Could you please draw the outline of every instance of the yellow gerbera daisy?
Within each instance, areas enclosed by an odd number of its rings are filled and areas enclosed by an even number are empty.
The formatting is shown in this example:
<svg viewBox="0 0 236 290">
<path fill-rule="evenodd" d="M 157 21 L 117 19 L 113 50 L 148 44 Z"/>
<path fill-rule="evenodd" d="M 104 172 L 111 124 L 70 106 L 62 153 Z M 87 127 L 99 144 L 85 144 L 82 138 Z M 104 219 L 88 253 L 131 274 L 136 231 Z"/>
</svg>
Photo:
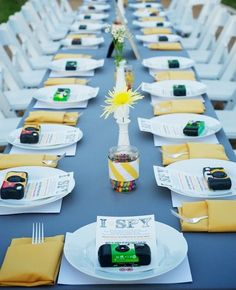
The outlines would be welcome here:
<svg viewBox="0 0 236 290">
<path fill-rule="evenodd" d="M 120 106 L 128 105 L 126 106 L 132 107 L 138 100 L 144 98 L 136 91 L 129 90 L 127 91 L 118 91 L 112 90 L 114 91 L 109 91 L 109 97 L 106 97 L 105 103 L 108 105 L 104 106 L 104 111 L 102 115 L 100 116 L 104 116 L 106 119 L 110 114 L 114 113 Z"/>
</svg>

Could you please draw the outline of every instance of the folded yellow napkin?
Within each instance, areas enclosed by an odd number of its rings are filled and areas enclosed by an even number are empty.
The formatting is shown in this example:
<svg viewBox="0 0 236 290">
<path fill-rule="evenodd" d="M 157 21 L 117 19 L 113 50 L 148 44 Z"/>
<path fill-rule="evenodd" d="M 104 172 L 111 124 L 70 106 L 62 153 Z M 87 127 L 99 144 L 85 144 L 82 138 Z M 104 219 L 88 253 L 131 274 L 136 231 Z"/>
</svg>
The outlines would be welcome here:
<svg viewBox="0 0 236 290">
<path fill-rule="evenodd" d="M 220 144 L 212 144 L 202 143 L 188 142 L 190 143 L 171 145 L 166 145 L 162 146 L 162 161 L 163 165 L 168 165 L 177 161 L 189 159 L 203 158 L 216 159 L 224 160 L 228 160 L 228 158 L 225 152 L 224 147 Z M 180 153 L 185 153 L 176 158 L 174 158 L 173 154 L 177 154 Z"/>
<path fill-rule="evenodd" d="M 58 53 L 60 54 L 56 54 L 53 59 L 56 60 L 62 59 L 73 58 L 90 58 L 93 56 L 86 54 L 68 54 Z"/>
<path fill-rule="evenodd" d="M 182 231 L 201 232 L 236 232 L 236 214 L 235 216 L 236 208 L 236 200 L 205 200 L 207 201 L 192 202 L 183 204 L 182 208 L 179 209 L 180 214 L 186 217 L 197 217 L 206 215 L 208 218 L 200 221 L 200 222 L 193 224 L 187 223 L 181 221 Z"/>
<path fill-rule="evenodd" d="M 79 117 L 79 113 L 77 112 L 71 112 L 59 111 L 55 112 L 49 111 L 34 111 L 30 112 L 28 117 L 25 120 L 25 124 L 30 124 L 47 123 L 66 124 L 66 125 L 75 126 L 77 123 Z"/>
<path fill-rule="evenodd" d="M 68 39 L 79 38 L 85 38 L 96 37 L 96 35 L 94 34 L 71 34 L 67 36 Z"/>
<path fill-rule="evenodd" d="M 57 165 L 57 158 L 59 158 L 55 155 L 34 154 L 33 154 L 0 154 L 0 170 L 16 167 L 23 166 L 45 166 L 56 167 Z M 55 161 L 51 163 L 50 162 L 50 166 L 42 162 L 44 161 Z"/>
<path fill-rule="evenodd" d="M 196 80 L 195 75 L 196 74 L 192 71 L 175 71 L 171 70 L 169 71 L 160 71 L 156 73 L 154 77 L 156 81 L 173 80 Z"/>
<path fill-rule="evenodd" d="M 58 236 L 45 238 L 45 242 L 40 244 L 32 244 L 31 238 L 25 238 L 13 239 L 10 246 L 8 248 L 0 272 L 0 286 L 28 286 L 51 285 L 55 284 L 60 264 L 64 241 L 64 236 Z"/>
<path fill-rule="evenodd" d="M 148 45 L 149 48 L 153 50 L 182 50 L 182 45 L 178 42 L 174 42 L 170 43 L 167 42 L 163 43 L 152 43 Z"/>
<path fill-rule="evenodd" d="M 145 35 L 156 34 L 171 34 L 172 32 L 172 30 L 168 28 L 159 28 L 155 27 L 157 28 L 143 28 L 142 30 Z"/>
<path fill-rule="evenodd" d="M 162 17 L 141 17 L 140 19 L 139 17 L 139 21 L 145 22 L 148 21 L 149 22 L 150 21 L 163 22 L 164 20 L 164 18 Z"/>
<path fill-rule="evenodd" d="M 200 114 L 204 112 L 205 111 L 205 107 L 202 101 L 198 99 L 192 99 L 190 100 L 179 100 L 165 101 L 158 103 L 154 105 L 154 115 L 161 115 L 175 113 L 198 113 Z"/>
<path fill-rule="evenodd" d="M 44 82 L 44 86 L 58 85 L 71 84 L 79 84 L 83 85 L 87 84 L 88 80 L 87 79 L 73 78 L 49 78 Z"/>
</svg>

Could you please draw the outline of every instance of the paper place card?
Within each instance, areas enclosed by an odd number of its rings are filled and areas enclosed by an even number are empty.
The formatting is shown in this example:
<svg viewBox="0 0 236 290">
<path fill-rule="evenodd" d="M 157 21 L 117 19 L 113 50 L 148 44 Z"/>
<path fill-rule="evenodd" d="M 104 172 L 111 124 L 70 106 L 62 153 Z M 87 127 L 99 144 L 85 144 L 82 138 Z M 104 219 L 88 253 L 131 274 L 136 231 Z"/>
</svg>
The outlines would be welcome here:
<svg viewBox="0 0 236 290">
<path fill-rule="evenodd" d="M 138 121 L 139 129 L 144 132 L 148 132 L 152 133 L 153 132 L 152 127 L 152 125 L 151 120 L 143 118 L 138 118 Z"/>
<path fill-rule="evenodd" d="M 158 185 L 159 186 L 166 187 L 173 190 L 183 192 L 193 192 L 191 193 L 198 192 L 199 194 L 203 193 L 209 189 L 206 181 L 202 175 L 194 175 L 183 172 L 180 171 L 167 168 L 166 167 L 154 166 L 154 172 L 156 181 Z"/>
<path fill-rule="evenodd" d="M 151 263 L 146 266 L 133 267 L 129 266 L 130 270 L 132 267 L 132 272 L 136 272 L 148 270 L 153 269 L 158 262 L 157 251 L 155 222 L 154 215 L 147 215 L 143 216 L 123 217 L 97 216 L 96 239 L 96 256 L 101 245 L 110 244 L 112 248 L 114 247 L 113 251 L 116 252 L 117 246 L 121 245 L 129 248 L 128 254 L 131 255 L 126 258 L 130 259 L 136 259 L 135 250 L 135 244 L 146 244 L 149 246 L 151 253 Z M 123 259 L 125 259 L 125 255 L 121 253 L 117 250 L 119 254 L 116 258 L 115 254 L 113 258 L 115 260 L 117 257 L 118 262 Z M 109 267 L 109 272 L 114 272 L 116 273 L 120 271 L 120 267 Z M 101 271 L 101 266 L 97 260 L 96 267 Z"/>
<path fill-rule="evenodd" d="M 70 173 L 55 175 L 56 176 L 51 176 L 37 180 L 31 181 L 27 184 L 24 200 L 30 201 L 48 198 L 50 197 L 63 195 L 67 193 L 68 193 L 69 187 L 71 183 L 73 180 L 73 172 L 68 172 Z"/>
</svg>

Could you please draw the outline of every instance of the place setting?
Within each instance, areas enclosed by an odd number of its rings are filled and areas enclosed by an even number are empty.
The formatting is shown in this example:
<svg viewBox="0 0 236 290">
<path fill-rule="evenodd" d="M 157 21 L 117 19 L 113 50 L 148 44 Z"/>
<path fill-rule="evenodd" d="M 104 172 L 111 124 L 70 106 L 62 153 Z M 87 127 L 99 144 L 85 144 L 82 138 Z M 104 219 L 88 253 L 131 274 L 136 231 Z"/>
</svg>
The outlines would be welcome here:
<svg viewBox="0 0 236 290">
<path fill-rule="evenodd" d="M 164 17 L 166 16 L 166 12 L 164 11 L 160 11 L 156 9 L 154 11 L 150 11 L 150 9 L 148 8 L 144 9 L 139 9 L 134 12 L 133 11 L 133 16 L 137 17 L 135 18 L 146 17 Z"/>
<path fill-rule="evenodd" d="M 143 42 L 144 45 L 146 45 L 150 43 L 160 43 L 164 42 L 166 43 L 179 42 L 180 40 L 180 36 L 173 34 L 167 34 L 160 35 L 161 34 L 157 35 L 135 35 L 136 39 Z"/>
<path fill-rule="evenodd" d="M 107 24 L 96 21 L 92 21 L 94 22 L 82 20 L 81 21 L 77 21 L 71 26 L 70 30 L 74 33 L 79 33 L 83 34 L 88 33 L 100 33 L 101 31 L 102 30 L 106 28 L 106 25 Z"/>
<path fill-rule="evenodd" d="M 106 20 L 109 16 L 109 14 L 105 13 L 94 13 L 88 12 L 90 13 L 79 13 L 76 18 L 76 19 L 80 21 L 85 20 Z"/>
<path fill-rule="evenodd" d="M 167 21 L 140 21 L 134 20 L 132 23 L 133 25 L 138 27 L 141 28 L 145 28 L 162 27 L 166 27 L 168 28 L 172 26 L 171 22 Z"/>
<path fill-rule="evenodd" d="M 65 48 L 70 49 L 75 49 L 96 48 L 103 43 L 104 43 L 104 38 L 102 37 L 92 37 L 94 36 L 88 37 L 84 37 L 80 36 L 76 37 L 76 36 L 73 38 L 68 38 L 61 41 L 61 43 Z"/>
<path fill-rule="evenodd" d="M 88 100 L 96 97 L 99 91 L 99 87 L 95 88 L 85 85 L 73 84 L 75 85 L 58 85 L 45 87 L 38 89 L 34 95 L 34 97 L 37 101 L 34 106 L 34 108 L 49 108 L 55 110 L 73 108 L 79 108 L 87 106 Z"/>
<path fill-rule="evenodd" d="M 106 4 L 98 3 L 97 4 L 93 3 L 91 5 L 89 4 L 84 4 L 80 7 L 79 11 L 83 11 L 82 12 L 86 11 L 87 14 L 87 11 L 92 12 L 101 12 L 105 11 L 110 10 L 111 7 L 110 4 Z"/>
</svg>

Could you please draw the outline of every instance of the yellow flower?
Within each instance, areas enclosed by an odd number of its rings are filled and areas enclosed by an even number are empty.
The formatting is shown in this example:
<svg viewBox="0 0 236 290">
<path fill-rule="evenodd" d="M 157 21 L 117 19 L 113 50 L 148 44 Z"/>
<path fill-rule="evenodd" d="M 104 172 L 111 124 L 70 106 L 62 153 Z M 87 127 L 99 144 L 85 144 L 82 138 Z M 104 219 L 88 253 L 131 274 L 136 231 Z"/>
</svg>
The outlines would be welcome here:
<svg viewBox="0 0 236 290">
<path fill-rule="evenodd" d="M 132 107 L 138 100 L 144 98 L 136 91 L 129 90 L 127 91 L 118 91 L 112 90 L 114 91 L 109 91 L 109 97 L 106 97 L 105 103 L 108 105 L 104 106 L 104 111 L 102 115 L 100 116 L 104 116 L 106 119 L 110 114 L 114 113 L 120 106 L 128 105 L 126 106 Z"/>
</svg>

